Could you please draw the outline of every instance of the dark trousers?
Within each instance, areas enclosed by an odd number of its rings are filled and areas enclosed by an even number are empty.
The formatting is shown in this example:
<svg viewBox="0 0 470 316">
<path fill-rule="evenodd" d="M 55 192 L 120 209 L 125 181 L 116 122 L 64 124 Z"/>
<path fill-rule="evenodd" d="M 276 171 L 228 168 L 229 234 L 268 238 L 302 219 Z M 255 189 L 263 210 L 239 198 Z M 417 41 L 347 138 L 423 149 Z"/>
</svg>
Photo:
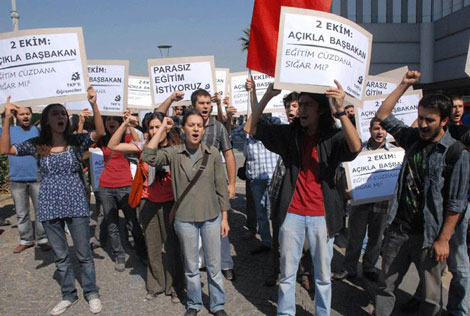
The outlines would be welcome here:
<svg viewBox="0 0 470 316">
<path fill-rule="evenodd" d="M 382 237 L 384 232 L 387 213 L 385 212 L 373 212 L 372 207 L 353 206 L 349 218 L 349 230 L 348 243 L 346 249 L 345 257 L 343 265 L 344 270 L 355 275 L 357 271 L 357 265 L 361 252 L 364 238 L 367 229 L 368 235 L 368 240 L 362 263 L 363 271 L 371 272 L 376 270 L 375 265 L 379 257 L 382 241 Z"/>
<path fill-rule="evenodd" d="M 104 216 L 108 231 L 108 236 L 112 249 L 113 255 L 116 257 L 122 257 L 126 255 L 122 246 L 119 229 L 119 209 L 122 209 L 125 217 L 128 229 L 130 230 L 134 239 L 136 251 L 139 255 L 144 256 L 145 254 L 145 242 L 141 228 L 138 223 L 135 209 L 131 208 L 128 203 L 129 194 L 131 188 L 129 187 L 111 188 L 101 187 L 99 192 L 100 198 L 103 208 Z"/>
<path fill-rule="evenodd" d="M 147 278 L 147 291 L 158 293 L 164 292 L 168 295 L 174 291 L 174 280 L 182 281 L 183 269 L 179 246 L 176 234 L 172 225 L 169 220 L 169 215 L 174 202 L 161 203 L 157 203 L 143 199 L 141 202 L 139 210 L 139 218 L 143 228 L 148 255 Z M 178 284 L 178 290 L 182 288 L 181 284 Z M 165 254 L 163 252 L 164 248 Z"/>
<path fill-rule="evenodd" d="M 256 211 L 252 194 L 250 180 L 247 179 L 245 182 L 246 196 L 246 215 L 247 217 L 245 226 L 246 226 L 248 230 L 255 234 L 257 233 L 257 222 Z"/>
<path fill-rule="evenodd" d="M 418 315 L 425 316 L 439 315 L 442 308 L 441 304 L 442 294 L 442 276 L 445 266 L 445 262 L 437 262 L 430 256 L 428 248 L 422 248 L 423 242 L 423 234 L 413 235 L 401 231 L 392 225 L 385 235 L 385 242 L 383 256 L 382 267 L 376 299 L 376 310 L 375 312 L 377 316 L 387 316 L 392 314 L 396 300 L 395 291 L 399 286 L 408 270 L 411 263 L 414 263 L 418 271 L 420 279 L 423 285 L 423 300 L 420 306 Z"/>
</svg>

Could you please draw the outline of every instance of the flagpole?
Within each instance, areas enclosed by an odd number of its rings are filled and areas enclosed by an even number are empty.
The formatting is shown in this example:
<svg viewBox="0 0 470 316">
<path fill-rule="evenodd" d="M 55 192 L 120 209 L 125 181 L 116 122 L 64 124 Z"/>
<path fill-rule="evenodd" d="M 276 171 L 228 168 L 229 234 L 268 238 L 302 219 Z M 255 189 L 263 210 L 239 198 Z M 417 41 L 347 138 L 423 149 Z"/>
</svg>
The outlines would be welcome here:
<svg viewBox="0 0 470 316">
<path fill-rule="evenodd" d="M 252 94 L 254 90 L 254 87 L 252 90 L 248 91 L 248 95 L 247 110 L 247 122 L 249 117 L 251 113 L 251 106 Z M 248 77 L 250 80 L 251 76 L 251 69 L 248 68 Z M 249 134 L 247 132 L 246 136 L 247 140 L 249 138 Z"/>
<path fill-rule="evenodd" d="M 12 20 L 13 27 L 13 31 L 15 31 L 15 32 L 19 30 L 19 19 L 20 17 L 17 11 L 16 2 L 16 0 L 11 0 L 12 10 L 10 13 L 10 16 Z"/>
</svg>

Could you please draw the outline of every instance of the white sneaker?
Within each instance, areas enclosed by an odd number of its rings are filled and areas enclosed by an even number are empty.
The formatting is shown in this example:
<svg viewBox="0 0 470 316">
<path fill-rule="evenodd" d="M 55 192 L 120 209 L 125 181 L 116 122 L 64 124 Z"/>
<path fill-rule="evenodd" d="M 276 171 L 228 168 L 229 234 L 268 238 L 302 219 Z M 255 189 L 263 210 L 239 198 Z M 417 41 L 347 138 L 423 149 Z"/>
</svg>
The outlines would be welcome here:
<svg viewBox="0 0 470 316">
<path fill-rule="evenodd" d="M 67 309 L 78 301 L 78 298 L 73 301 L 65 300 L 60 301 L 57 305 L 53 306 L 55 307 L 51 310 L 50 314 L 54 316 L 55 315 L 59 315 L 65 312 Z"/>
<path fill-rule="evenodd" d="M 91 312 L 94 314 L 100 313 L 102 309 L 102 307 L 101 300 L 98 298 L 94 298 L 90 300 L 89 303 L 90 312 Z"/>
</svg>

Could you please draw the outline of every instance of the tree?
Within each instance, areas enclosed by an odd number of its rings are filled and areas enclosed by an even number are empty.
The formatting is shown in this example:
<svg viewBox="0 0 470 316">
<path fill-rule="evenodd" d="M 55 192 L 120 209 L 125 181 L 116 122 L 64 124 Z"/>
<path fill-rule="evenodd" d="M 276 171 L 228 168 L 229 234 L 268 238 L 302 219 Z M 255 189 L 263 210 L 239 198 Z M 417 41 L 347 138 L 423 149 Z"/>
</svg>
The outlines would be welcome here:
<svg viewBox="0 0 470 316">
<path fill-rule="evenodd" d="M 242 42 L 242 51 L 246 51 L 248 50 L 250 34 L 250 27 L 243 29 L 242 31 L 244 35 L 239 38 L 238 40 Z"/>
</svg>

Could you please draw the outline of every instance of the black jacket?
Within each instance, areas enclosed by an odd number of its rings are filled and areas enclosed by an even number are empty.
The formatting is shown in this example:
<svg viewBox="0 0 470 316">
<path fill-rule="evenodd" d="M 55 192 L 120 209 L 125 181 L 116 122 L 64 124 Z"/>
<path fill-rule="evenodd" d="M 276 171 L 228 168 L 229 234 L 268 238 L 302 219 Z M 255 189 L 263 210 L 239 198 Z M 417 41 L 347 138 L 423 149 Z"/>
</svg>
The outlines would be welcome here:
<svg viewBox="0 0 470 316">
<path fill-rule="evenodd" d="M 343 202 L 336 187 L 335 175 L 337 169 L 341 162 L 353 160 L 358 154 L 350 151 L 343 133 L 341 129 L 334 128 L 327 131 L 320 131 L 320 138 L 316 147 L 318 155 L 320 167 L 320 178 L 325 210 L 325 215 L 329 237 L 335 236 L 344 228 L 344 217 L 345 215 Z M 301 165 L 301 155 L 302 151 L 301 144 L 302 130 L 298 119 L 289 125 L 269 125 L 262 122 L 258 123 L 255 138 L 261 141 L 267 149 L 280 155 L 286 167 L 286 173 L 283 180 L 280 192 L 279 212 L 276 216 L 281 226 L 289 208 L 295 190 L 297 179 Z"/>
</svg>

